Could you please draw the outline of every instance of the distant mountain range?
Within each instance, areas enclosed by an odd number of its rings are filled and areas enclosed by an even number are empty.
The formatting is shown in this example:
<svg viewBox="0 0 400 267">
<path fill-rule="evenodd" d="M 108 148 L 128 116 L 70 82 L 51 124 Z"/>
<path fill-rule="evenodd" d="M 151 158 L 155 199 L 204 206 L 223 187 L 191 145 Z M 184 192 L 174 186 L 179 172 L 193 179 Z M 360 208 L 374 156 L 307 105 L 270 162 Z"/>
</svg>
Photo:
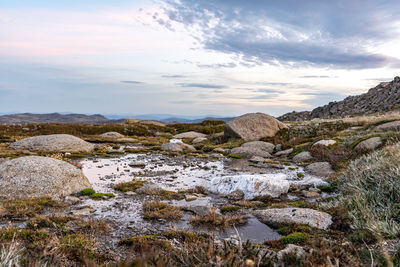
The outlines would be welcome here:
<svg viewBox="0 0 400 267">
<path fill-rule="evenodd" d="M 162 114 L 131 116 L 127 116 L 113 115 L 105 117 L 105 116 L 98 114 L 93 115 L 77 114 L 65 114 L 55 113 L 45 114 L 23 113 L 18 114 L 14 114 L 4 115 L 0 116 L 0 124 L 18 124 L 41 123 L 72 123 L 93 124 L 116 123 L 120 123 L 124 122 L 126 118 L 130 118 L 133 117 L 137 119 L 144 120 L 155 120 L 167 123 L 177 122 L 182 123 L 197 123 L 201 122 L 205 120 L 219 120 L 228 121 L 233 118 L 200 117 L 187 117 L 189 116 L 179 117 L 172 115 Z"/>
<path fill-rule="evenodd" d="M 295 112 L 290 112 L 279 117 L 276 119 L 283 121 L 293 121 L 308 120 L 316 118 L 340 118 L 354 116 L 388 112 L 395 111 L 400 111 L 400 77 L 395 77 L 393 81 L 389 82 L 383 82 L 371 89 L 366 93 L 354 96 L 350 96 L 341 101 L 331 102 L 324 106 L 315 108 L 311 111 Z"/>
</svg>

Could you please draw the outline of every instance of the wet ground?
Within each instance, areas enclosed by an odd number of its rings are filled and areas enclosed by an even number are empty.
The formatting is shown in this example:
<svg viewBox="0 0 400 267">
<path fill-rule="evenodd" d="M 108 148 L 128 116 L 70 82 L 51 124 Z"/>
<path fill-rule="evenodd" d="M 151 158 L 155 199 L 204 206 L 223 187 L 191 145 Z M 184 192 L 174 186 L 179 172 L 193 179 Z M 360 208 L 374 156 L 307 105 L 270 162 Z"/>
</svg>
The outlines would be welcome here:
<svg viewBox="0 0 400 267">
<path fill-rule="evenodd" d="M 189 189 L 198 186 L 202 186 L 212 191 L 212 180 L 221 178 L 225 176 L 234 177 L 241 177 L 255 175 L 282 175 L 293 184 L 306 184 L 310 181 L 322 181 L 318 178 L 306 175 L 300 181 L 296 173 L 304 171 L 298 166 L 283 166 L 279 167 L 266 165 L 259 166 L 249 165 L 247 161 L 241 161 L 243 166 L 239 167 L 239 161 L 232 161 L 224 157 L 205 159 L 196 157 L 174 156 L 159 154 L 129 154 L 114 158 L 88 158 L 81 161 L 83 173 L 88 178 L 96 192 L 107 193 L 113 193 L 117 196 L 109 199 L 95 200 L 87 198 L 73 208 L 88 206 L 94 209 L 91 217 L 109 220 L 113 229 L 111 235 L 114 243 L 119 239 L 130 236 L 146 234 L 152 234 L 173 229 L 186 229 L 192 231 L 204 231 L 209 233 L 211 229 L 199 228 L 193 228 L 189 221 L 193 214 L 187 211 L 180 222 L 150 222 L 143 219 L 142 205 L 145 201 L 154 200 L 153 196 L 140 195 L 133 193 L 125 193 L 113 190 L 113 185 L 118 183 L 131 181 L 135 178 L 156 184 L 164 189 L 174 191 Z M 211 231 L 215 235 L 222 238 L 228 238 L 245 241 L 249 240 L 260 243 L 269 240 L 279 239 L 280 235 L 266 225 L 258 221 L 255 217 L 247 213 L 247 223 L 222 231 Z M 169 201 L 172 205 L 186 207 L 195 206 L 207 208 L 212 207 L 219 207 L 229 202 L 226 198 L 210 192 L 207 196 L 201 196 L 193 201 L 179 200 Z"/>
</svg>

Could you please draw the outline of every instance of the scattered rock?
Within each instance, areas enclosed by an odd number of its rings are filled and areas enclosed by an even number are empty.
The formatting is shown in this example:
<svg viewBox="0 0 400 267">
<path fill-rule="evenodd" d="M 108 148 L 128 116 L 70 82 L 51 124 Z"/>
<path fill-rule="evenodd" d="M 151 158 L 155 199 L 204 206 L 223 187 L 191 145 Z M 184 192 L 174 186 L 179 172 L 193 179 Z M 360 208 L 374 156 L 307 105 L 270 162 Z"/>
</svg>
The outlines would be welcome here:
<svg viewBox="0 0 400 267">
<path fill-rule="evenodd" d="M 282 194 L 287 193 L 290 185 L 285 174 L 265 174 L 263 175 L 246 175 L 228 176 L 213 178 L 211 181 L 209 190 L 219 194 L 228 195 L 237 190 L 241 190 L 244 194 L 244 199 L 251 199 L 255 197 L 261 196 L 265 196 L 278 197 Z"/>
<path fill-rule="evenodd" d="M 72 194 L 77 193 L 86 188 L 90 188 L 91 185 L 80 169 L 64 161 L 51 158 L 34 156 L 27 156 L 18 158 L 4 162 L 0 166 L 0 196 L 7 198 L 45 197 L 50 197 L 59 199 Z"/>
<path fill-rule="evenodd" d="M 227 198 L 230 200 L 233 200 L 238 201 L 243 199 L 244 198 L 244 194 L 242 190 L 237 189 L 237 190 L 234 191 L 228 194 Z"/>
<path fill-rule="evenodd" d="M 185 206 L 184 209 L 188 211 L 190 211 L 199 216 L 205 216 L 209 214 L 211 212 L 212 208 L 211 206 L 202 206 L 199 205 L 195 206 Z"/>
<path fill-rule="evenodd" d="M 307 198 L 313 198 L 320 197 L 320 194 L 318 192 L 306 191 L 302 191 L 303 196 Z"/>
<path fill-rule="evenodd" d="M 189 194 L 185 195 L 185 200 L 188 202 L 193 201 L 197 199 L 197 196 Z"/>
<path fill-rule="evenodd" d="M 76 216 L 88 216 L 95 211 L 94 210 L 94 209 L 90 207 L 84 207 L 86 208 L 71 210 L 71 215 Z"/>
<path fill-rule="evenodd" d="M 377 126 L 378 127 L 375 127 L 376 130 L 387 131 L 400 131 L 400 120 L 396 121 L 394 121 L 385 123 Z"/>
<path fill-rule="evenodd" d="M 314 175 L 325 177 L 332 175 L 334 172 L 332 169 L 331 164 L 328 162 L 316 162 L 306 166 L 305 170 L 310 173 Z"/>
<path fill-rule="evenodd" d="M 195 152 L 196 150 L 196 148 L 195 148 L 191 145 L 186 144 L 182 143 L 167 143 L 161 145 L 162 150 L 170 152 L 180 152 L 184 151 L 191 152 Z"/>
<path fill-rule="evenodd" d="M 202 138 L 206 137 L 206 135 L 202 133 L 199 133 L 194 131 L 190 131 L 190 132 L 181 133 L 181 134 L 174 135 L 174 138 L 178 138 L 179 139 L 183 138 L 194 139 L 200 137 L 204 137 Z"/>
<path fill-rule="evenodd" d="M 221 148 L 217 148 L 213 149 L 213 152 L 218 153 L 224 154 L 226 151 L 225 149 Z"/>
<path fill-rule="evenodd" d="M 141 187 L 136 190 L 136 193 L 139 194 L 143 194 L 150 195 L 159 194 L 162 190 L 162 188 L 157 185 L 153 183 L 146 183 Z"/>
<path fill-rule="evenodd" d="M 302 162 L 310 160 L 313 158 L 310 152 L 306 151 L 302 152 L 294 156 L 292 160 L 295 162 Z"/>
<path fill-rule="evenodd" d="M 335 140 L 329 139 L 331 140 L 322 140 L 315 142 L 312 146 L 320 145 L 324 146 L 328 146 L 326 147 L 333 145 L 335 145 L 337 142 Z"/>
<path fill-rule="evenodd" d="M 133 162 L 129 164 L 130 167 L 135 168 L 145 168 L 146 164 L 145 162 L 139 161 L 137 162 Z"/>
<path fill-rule="evenodd" d="M 259 210 L 254 211 L 254 215 L 262 222 L 267 224 L 276 225 L 283 223 L 306 224 L 312 227 L 326 230 L 332 223 L 332 217 L 328 213 L 317 211 L 312 209 L 304 208 L 281 208 L 283 209 L 276 208 L 271 209 Z"/>
<path fill-rule="evenodd" d="M 10 144 L 10 147 L 17 150 L 22 150 L 26 149 L 35 151 L 36 150 L 42 151 L 65 152 L 92 152 L 95 146 L 81 139 L 71 135 L 63 134 L 54 134 L 52 135 L 48 135 L 36 136 L 23 139 L 14 143 Z"/>
<path fill-rule="evenodd" d="M 288 244 L 285 249 L 282 250 L 277 253 L 277 257 L 279 261 L 280 260 L 284 259 L 285 255 L 289 255 L 288 254 L 292 255 L 296 255 L 297 258 L 300 258 L 304 256 L 305 255 L 305 251 L 303 247 L 292 244 Z"/>
<path fill-rule="evenodd" d="M 100 137 L 107 138 L 122 138 L 125 136 L 117 132 L 107 132 L 102 134 L 101 133 Z"/>
<path fill-rule="evenodd" d="M 73 196 L 69 196 L 65 197 L 65 202 L 69 203 L 67 204 L 73 205 L 77 204 L 81 202 L 80 198 Z"/>
<path fill-rule="evenodd" d="M 225 126 L 224 131 L 224 135 L 228 137 L 232 137 L 241 138 L 247 141 L 259 140 L 265 137 L 273 137 L 279 130 L 288 128 L 287 126 L 273 117 L 266 114 L 260 113 L 249 113 L 244 115 L 237 117 L 228 122 Z"/>
<path fill-rule="evenodd" d="M 282 149 L 282 145 L 281 144 L 277 144 L 275 147 L 275 151 L 281 151 Z"/>
<path fill-rule="evenodd" d="M 274 154 L 276 157 L 280 157 L 287 156 L 293 152 L 293 148 L 289 148 L 291 149 L 282 150 L 284 151 L 279 151 Z"/>
<path fill-rule="evenodd" d="M 198 137 L 196 138 L 191 142 L 194 144 L 200 143 L 209 139 L 205 138 L 206 137 Z"/>
<path fill-rule="evenodd" d="M 249 162 L 256 163 L 263 162 L 266 160 L 262 157 L 256 156 L 253 156 L 250 160 L 249 158 Z"/>
<path fill-rule="evenodd" d="M 260 157 L 267 158 L 271 157 L 270 153 L 267 152 L 259 149 L 248 147 L 237 147 L 230 150 L 230 154 L 233 154 L 242 156 L 244 158 L 251 158 L 255 156 Z"/>
<path fill-rule="evenodd" d="M 354 150 L 359 152 L 363 152 L 372 151 L 378 148 L 382 145 L 382 141 L 381 137 L 373 137 L 362 141 L 355 146 Z"/>
<path fill-rule="evenodd" d="M 261 150 L 266 152 L 271 153 L 274 151 L 275 145 L 271 143 L 267 142 L 259 141 L 251 141 L 253 142 L 248 142 L 241 145 L 241 147 L 251 148 L 254 149 Z"/>
</svg>

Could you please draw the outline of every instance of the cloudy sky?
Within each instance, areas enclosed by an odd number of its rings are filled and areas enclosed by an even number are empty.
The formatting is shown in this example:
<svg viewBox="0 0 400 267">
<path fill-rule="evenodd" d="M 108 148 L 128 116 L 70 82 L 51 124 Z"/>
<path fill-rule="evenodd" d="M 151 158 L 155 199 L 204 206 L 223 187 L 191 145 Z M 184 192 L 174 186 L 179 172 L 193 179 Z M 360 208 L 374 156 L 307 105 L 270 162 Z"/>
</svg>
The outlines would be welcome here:
<svg viewBox="0 0 400 267">
<path fill-rule="evenodd" d="M 182 115 L 208 115 L 229 116 L 258 111 L 278 115 L 294 110 L 307 110 L 350 95 L 361 94 L 382 81 L 387 81 L 400 74 L 400 0 L 334 0 L 330 1 L 312 0 L 164 0 L 67 0 L 0 0 L 0 113 L 25 112 L 62 112 L 116 114 L 151 114 L 162 113 Z"/>
</svg>

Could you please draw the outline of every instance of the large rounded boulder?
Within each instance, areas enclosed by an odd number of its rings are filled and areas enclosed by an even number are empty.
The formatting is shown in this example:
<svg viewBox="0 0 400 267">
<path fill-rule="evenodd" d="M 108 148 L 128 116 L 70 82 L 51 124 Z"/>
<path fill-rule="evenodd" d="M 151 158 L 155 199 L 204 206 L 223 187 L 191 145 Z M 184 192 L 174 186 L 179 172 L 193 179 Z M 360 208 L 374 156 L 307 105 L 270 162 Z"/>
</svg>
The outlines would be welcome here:
<svg viewBox="0 0 400 267">
<path fill-rule="evenodd" d="M 64 161 L 46 157 L 32 156 L 27 156 L 9 160 L 0 164 L 0 196 L 6 198 L 19 198 L 42 197 L 49 197 L 59 199 L 74 193 L 77 193 L 86 188 L 90 188 L 91 185 L 80 169 Z"/>
<path fill-rule="evenodd" d="M 10 147 L 17 150 L 45 151 L 60 152 L 84 152 L 91 153 L 94 149 L 94 145 L 87 142 L 77 137 L 71 135 L 65 134 L 55 134 L 49 135 L 37 136 L 26 138 L 10 144 Z"/>
<path fill-rule="evenodd" d="M 279 130 L 287 128 L 287 126 L 273 117 L 263 113 L 250 113 L 235 118 L 228 122 L 225 126 L 224 131 L 224 135 L 228 137 L 232 137 L 241 138 L 247 141 L 252 141 L 259 140 L 265 137 L 274 137 Z"/>
</svg>

